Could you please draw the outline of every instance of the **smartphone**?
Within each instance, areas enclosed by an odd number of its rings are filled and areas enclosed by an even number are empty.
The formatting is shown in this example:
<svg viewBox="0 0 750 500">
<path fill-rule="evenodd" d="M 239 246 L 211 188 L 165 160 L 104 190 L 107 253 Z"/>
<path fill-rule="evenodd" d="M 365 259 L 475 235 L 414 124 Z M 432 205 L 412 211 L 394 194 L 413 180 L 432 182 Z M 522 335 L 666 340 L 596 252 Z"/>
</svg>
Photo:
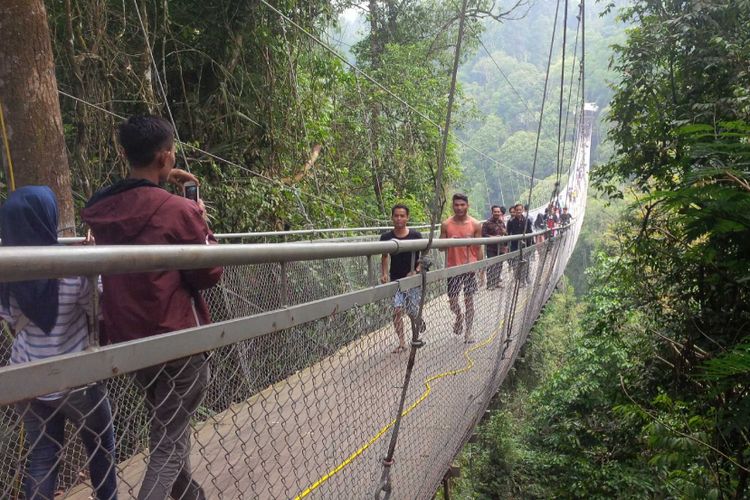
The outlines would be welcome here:
<svg viewBox="0 0 750 500">
<path fill-rule="evenodd" d="M 192 181 L 188 181 L 183 184 L 183 191 L 184 189 L 183 196 L 196 202 L 197 202 L 199 197 L 199 192 L 198 187 L 196 183 Z"/>
</svg>

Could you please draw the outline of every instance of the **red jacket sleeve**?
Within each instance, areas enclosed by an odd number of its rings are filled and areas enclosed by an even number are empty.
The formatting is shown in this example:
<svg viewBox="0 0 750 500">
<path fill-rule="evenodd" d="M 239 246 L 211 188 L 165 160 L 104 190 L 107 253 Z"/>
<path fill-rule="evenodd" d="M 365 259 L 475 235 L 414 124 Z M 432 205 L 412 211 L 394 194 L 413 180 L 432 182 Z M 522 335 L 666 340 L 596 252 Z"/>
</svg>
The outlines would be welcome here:
<svg viewBox="0 0 750 500">
<path fill-rule="evenodd" d="M 177 242 L 184 244 L 217 244 L 215 237 L 208 227 L 201 214 L 197 206 L 193 202 L 186 200 L 179 200 L 185 202 L 185 206 L 180 210 L 176 226 L 174 229 Z M 194 289 L 199 290 L 209 288 L 217 284 L 222 276 L 223 271 L 223 267 L 212 267 L 212 268 L 188 270 L 181 271 L 182 276 L 186 283 Z"/>
</svg>

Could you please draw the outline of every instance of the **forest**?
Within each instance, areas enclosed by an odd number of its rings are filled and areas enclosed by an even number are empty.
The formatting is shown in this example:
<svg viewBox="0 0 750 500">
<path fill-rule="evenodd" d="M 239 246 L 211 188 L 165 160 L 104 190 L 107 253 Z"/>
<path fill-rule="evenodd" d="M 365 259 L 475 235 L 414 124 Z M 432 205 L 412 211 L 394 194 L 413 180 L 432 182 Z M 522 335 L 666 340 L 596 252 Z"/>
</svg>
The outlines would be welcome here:
<svg viewBox="0 0 750 500">
<path fill-rule="evenodd" d="M 462 476 L 452 481 L 452 498 L 750 498 L 750 337 L 750 5 L 747 1 L 639 1 L 587 4 L 582 17 L 579 4 L 547 0 L 517 0 L 507 3 L 473 0 L 468 3 L 453 133 L 448 143 L 445 177 L 437 193 L 468 192 L 474 216 L 485 218 L 490 204 L 547 203 L 569 161 L 580 102 L 596 102 L 600 110 L 592 152 L 592 181 L 583 231 L 563 282 L 546 307 L 520 357 L 471 442 L 456 459 Z M 458 35 L 459 5 L 451 0 L 271 1 L 45 0 L 68 160 L 64 175 L 71 175 L 74 215 L 97 189 L 122 177 L 128 171 L 115 144 L 115 126 L 130 113 L 156 113 L 173 118 L 180 141 L 178 164 L 198 175 L 214 231 L 223 232 L 387 224 L 391 204 L 406 203 L 419 223 L 444 210 L 435 194 L 440 132 L 447 110 L 452 56 Z M 2 193 L 8 185 L 7 159 L 3 156 Z M 585 72 L 580 73 L 585 32 Z M 555 28 L 557 45 L 548 46 Z"/>
<path fill-rule="evenodd" d="M 602 128 L 608 130 L 592 173 L 595 190 L 590 197 L 578 252 L 567 271 L 569 279 L 552 299 L 534 329 L 512 376 L 495 399 L 493 409 L 459 459 L 463 475 L 455 484 L 455 498 L 748 498 L 750 402 L 748 398 L 750 299 L 750 138 L 749 129 L 750 6 L 745 2 L 664 2 L 636 1 L 619 10 L 620 37 L 612 45 L 610 81 L 612 94 Z"/>
</svg>

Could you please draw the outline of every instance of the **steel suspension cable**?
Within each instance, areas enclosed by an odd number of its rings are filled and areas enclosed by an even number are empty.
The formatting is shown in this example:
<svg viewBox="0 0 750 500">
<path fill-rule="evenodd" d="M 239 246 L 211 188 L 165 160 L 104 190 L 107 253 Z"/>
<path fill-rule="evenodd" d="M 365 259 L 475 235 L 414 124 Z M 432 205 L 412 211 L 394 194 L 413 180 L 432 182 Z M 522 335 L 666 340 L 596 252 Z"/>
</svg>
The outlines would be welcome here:
<svg viewBox="0 0 750 500">
<path fill-rule="evenodd" d="M 559 15 L 560 0 L 557 0 L 552 33 L 546 70 L 542 100 L 539 119 L 532 166 L 531 176 L 532 180 L 535 178 L 535 173 L 538 161 L 538 154 L 545 108 L 553 50 Z M 529 189 L 528 201 L 527 205 L 531 205 L 533 190 L 533 182 L 532 182 Z M 526 228 L 524 228 L 524 235 L 527 233 Z"/>
<path fill-rule="evenodd" d="M 558 123 L 557 147 L 556 168 L 556 178 L 555 187 L 553 193 L 553 198 L 557 196 L 560 184 L 561 172 L 562 167 L 561 165 L 562 129 L 564 100 L 565 80 L 565 64 L 567 37 L 568 1 L 564 0 L 563 30 L 562 45 L 561 49 L 562 54 L 560 80 L 560 91 L 559 100 Z"/>
<path fill-rule="evenodd" d="M 565 121 L 564 130 L 567 137 L 567 132 L 571 106 L 571 102 L 573 83 L 573 76 L 575 73 L 578 44 L 580 29 L 580 3 L 579 6 L 579 14 L 577 18 L 576 34 L 574 40 L 574 51 L 571 63 L 570 80 Z M 561 159 L 563 164 L 567 166 L 566 175 L 569 175 L 570 169 L 569 163 L 565 162 L 565 155 L 567 144 L 567 140 L 563 140 Z M 579 76 L 577 86 L 576 103 L 578 103 L 580 86 L 580 74 Z M 575 122 L 572 127 L 574 128 L 573 140 L 575 140 Z"/>
<path fill-rule="evenodd" d="M 566 177 L 570 177 L 571 168 L 578 139 L 579 126 L 583 117 L 583 101 L 581 101 L 581 94 L 582 76 L 579 71 L 576 88 L 576 94 L 574 112 L 573 110 L 574 120 L 572 126 L 572 144 L 571 144 L 569 161 L 566 162 L 564 158 L 565 150 L 565 145 L 563 151 L 563 161 L 567 166 Z M 567 116 L 566 118 L 566 126 L 567 124 Z"/>
<path fill-rule="evenodd" d="M 335 49 L 275 7 L 266 0 L 259 0 L 267 7 L 286 21 L 317 43 L 324 49 L 354 71 L 362 76 L 368 81 L 410 110 L 442 132 L 442 126 L 428 115 L 411 104 L 399 96 L 390 89 L 354 64 L 350 62 L 347 58 L 336 51 Z M 500 167 L 511 173 L 532 181 L 529 175 L 525 174 L 505 165 L 498 160 L 490 156 L 457 137 L 453 136 L 454 140 L 463 146 L 471 150 L 494 163 Z"/>
<path fill-rule="evenodd" d="M 296 196 L 302 193 L 308 197 L 340 209 L 351 214 L 358 215 L 364 220 L 369 220 L 377 222 L 381 222 L 380 220 L 355 209 L 333 202 L 330 200 L 311 193 L 304 192 L 289 186 L 278 180 L 261 173 L 253 170 L 237 162 L 227 159 L 196 146 L 189 143 L 180 142 L 180 145 L 202 154 L 221 163 L 237 168 L 267 183 L 289 192 Z M 100 106 L 68 93 L 62 90 L 58 89 L 58 93 L 70 99 L 98 110 L 120 120 L 126 120 L 126 117 Z"/>
<path fill-rule="evenodd" d="M 524 245 L 529 223 L 529 213 L 523 219 L 524 228 L 522 233 L 524 237 L 519 242 L 518 246 L 519 250 L 518 265 L 513 293 L 511 297 L 511 302 L 509 319 L 506 322 L 506 341 L 510 340 L 514 324 L 521 280 L 525 280 L 527 270 L 528 262 L 524 260 Z M 538 152 L 547 94 L 552 57 L 559 13 L 560 0 L 557 0 L 550 45 L 540 112 L 531 175 L 534 179 L 538 158 Z M 529 192 L 527 206 L 531 205 L 533 190 L 533 181 L 529 188 Z"/>
<path fill-rule="evenodd" d="M 504 79 L 508 84 L 513 92 L 517 96 L 524 106 L 529 113 L 533 116 L 533 112 L 530 108 L 526 100 L 515 87 L 512 83 L 509 78 L 506 74 L 501 68 L 499 64 L 495 59 L 482 41 L 472 27 L 469 27 L 477 38 L 481 47 L 487 55 Z"/>
<path fill-rule="evenodd" d="M 378 487 L 375 493 L 375 498 L 380 500 L 382 492 L 386 500 L 390 498 L 391 488 L 390 469 L 394 462 L 394 456 L 404 409 L 407 393 L 416 357 L 417 350 L 425 344 L 419 337 L 423 321 L 423 314 L 426 297 L 426 280 L 427 266 L 423 257 L 420 272 L 422 279 L 421 295 L 417 317 L 417 321 L 412 320 L 412 338 L 410 352 L 396 416 L 386 456 L 383 460 L 383 469 Z M 436 222 L 441 215 L 445 197 L 443 190 L 442 181 L 446 159 L 447 146 L 449 138 L 452 112 L 455 96 L 458 67 L 460 61 L 461 47 L 464 34 L 465 20 L 468 0 L 463 0 L 460 13 L 457 40 L 455 49 L 447 107 L 445 125 L 442 129 L 442 141 L 438 159 L 438 167 L 435 180 L 435 188 L 434 199 L 431 216 L 431 227 L 427 246 L 422 256 L 428 255 L 433 243 L 435 232 Z"/>
<path fill-rule="evenodd" d="M 166 91 L 161 79 L 159 69 L 154 56 L 148 34 L 140 10 L 138 0 L 133 0 L 133 4 L 140 24 L 147 50 L 153 69 L 160 92 L 171 123 L 173 127 L 176 139 L 176 143 L 180 146 L 180 152 L 187 170 L 190 171 L 190 167 L 184 149 L 175 120 L 173 116 Z"/>
</svg>

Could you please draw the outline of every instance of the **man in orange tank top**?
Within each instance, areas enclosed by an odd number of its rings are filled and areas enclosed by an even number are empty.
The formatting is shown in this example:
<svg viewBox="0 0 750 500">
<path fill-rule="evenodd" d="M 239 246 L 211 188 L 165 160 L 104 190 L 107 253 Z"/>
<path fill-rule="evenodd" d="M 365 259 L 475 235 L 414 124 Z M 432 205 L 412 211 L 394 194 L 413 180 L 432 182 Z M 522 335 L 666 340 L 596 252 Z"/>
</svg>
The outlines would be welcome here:
<svg viewBox="0 0 750 500">
<path fill-rule="evenodd" d="M 472 331 L 474 312 L 473 296 L 478 290 L 475 272 L 472 271 L 448 278 L 448 294 L 450 309 L 455 314 L 454 331 L 456 335 L 464 334 L 465 342 L 469 343 L 474 342 Z M 467 195 L 460 193 L 455 193 L 452 199 L 452 206 L 454 215 L 445 220 L 441 225 L 441 238 L 481 238 L 482 225 L 479 221 L 468 215 L 469 202 Z M 483 248 L 480 244 L 463 247 L 454 247 L 446 249 L 446 267 L 458 266 L 475 262 L 483 258 Z M 463 288 L 465 312 L 462 312 L 457 298 Z"/>
</svg>

